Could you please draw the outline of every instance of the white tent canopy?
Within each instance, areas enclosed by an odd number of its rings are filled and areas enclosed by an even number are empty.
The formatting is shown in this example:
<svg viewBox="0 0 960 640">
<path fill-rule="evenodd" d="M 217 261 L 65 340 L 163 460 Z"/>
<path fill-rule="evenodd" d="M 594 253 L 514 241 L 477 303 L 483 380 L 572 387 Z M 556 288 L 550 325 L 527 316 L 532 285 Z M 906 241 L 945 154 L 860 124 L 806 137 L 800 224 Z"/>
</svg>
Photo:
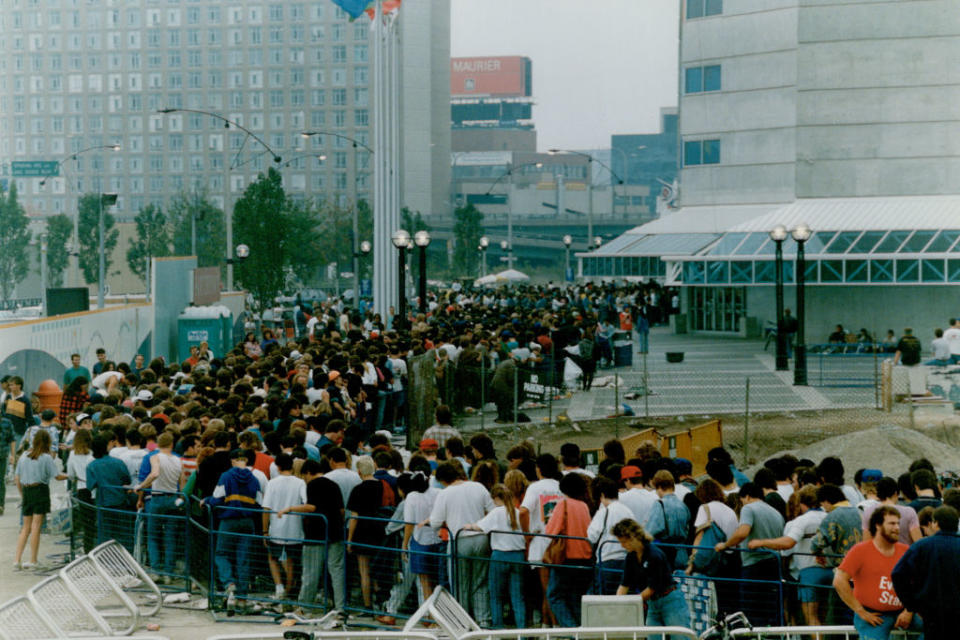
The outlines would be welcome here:
<svg viewBox="0 0 960 640">
<path fill-rule="evenodd" d="M 487 286 L 508 285 L 522 282 L 529 281 L 530 277 L 526 274 L 514 269 L 510 269 L 497 273 L 488 275 L 478 279 L 474 283 L 475 286 Z"/>
</svg>

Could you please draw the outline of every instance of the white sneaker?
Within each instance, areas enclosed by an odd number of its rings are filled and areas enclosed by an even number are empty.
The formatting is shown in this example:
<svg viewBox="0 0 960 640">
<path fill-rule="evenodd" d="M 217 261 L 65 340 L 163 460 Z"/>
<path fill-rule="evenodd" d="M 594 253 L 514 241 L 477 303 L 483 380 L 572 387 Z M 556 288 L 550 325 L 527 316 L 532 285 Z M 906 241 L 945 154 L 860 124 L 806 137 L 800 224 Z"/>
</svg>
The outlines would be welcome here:
<svg viewBox="0 0 960 640">
<path fill-rule="evenodd" d="M 236 586 L 233 584 L 229 584 L 226 588 L 227 597 L 226 601 L 226 605 L 227 609 L 232 609 L 236 608 L 237 603 L 236 594 L 235 596 Z"/>
<path fill-rule="evenodd" d="M 279 600 L 285 599 L 286 592 L 284 585 L 275 585 L 274 599 Z"/>
</svg>

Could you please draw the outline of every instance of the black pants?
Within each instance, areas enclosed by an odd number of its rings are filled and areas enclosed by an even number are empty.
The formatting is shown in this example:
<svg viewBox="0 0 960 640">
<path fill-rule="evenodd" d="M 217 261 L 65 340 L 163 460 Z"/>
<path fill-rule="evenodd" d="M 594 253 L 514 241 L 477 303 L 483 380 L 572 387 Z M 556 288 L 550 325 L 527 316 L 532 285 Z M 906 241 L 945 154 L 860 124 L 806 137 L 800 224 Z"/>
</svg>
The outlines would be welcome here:
<svg viewBox="0 0 960 640">
<path fill-rule="evenodd" d="M 779 613 L 780 609 L 779 572 L 779 559 L 771 557 L 741 568 L 741 579 L 749 581 L 741 584 L 740 597 L 740 606 L 753 626 L 776 626 L 780 624 Z"/>
</svg>

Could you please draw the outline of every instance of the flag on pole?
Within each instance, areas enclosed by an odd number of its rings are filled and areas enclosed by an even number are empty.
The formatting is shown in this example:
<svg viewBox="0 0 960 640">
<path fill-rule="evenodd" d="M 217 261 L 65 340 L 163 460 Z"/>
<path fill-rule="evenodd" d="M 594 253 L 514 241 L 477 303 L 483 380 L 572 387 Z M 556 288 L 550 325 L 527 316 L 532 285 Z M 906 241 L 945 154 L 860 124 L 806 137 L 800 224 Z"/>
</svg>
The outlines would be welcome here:
<svg viewBox="0 0 960 640">
<path fill-rule="evenodd" d="M 398 10 L 401 4 L 402 0 L 383 0 L 381 8 L 383 14 L 388 14 L 397 10 Z M 375 20 L 375 8 L 370 7 L 365 10 L 371 20 Z"/>
<path fill-rule="evenodd" d="M 361 16 L 375 0 L 333 0 L 333 2 L 347 13 L 353 20 Z"/>
</svg>

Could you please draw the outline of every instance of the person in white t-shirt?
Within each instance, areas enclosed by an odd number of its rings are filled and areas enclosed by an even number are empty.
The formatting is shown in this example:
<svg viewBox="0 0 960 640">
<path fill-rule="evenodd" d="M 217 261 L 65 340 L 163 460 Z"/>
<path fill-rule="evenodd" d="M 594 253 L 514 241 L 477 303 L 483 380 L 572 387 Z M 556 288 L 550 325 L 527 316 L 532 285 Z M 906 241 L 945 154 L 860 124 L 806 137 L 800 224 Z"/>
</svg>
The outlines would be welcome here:
<svg viewBox="0 0 960 640">
<path fill-rule="evenodd" d="M 142 448 L 142 437 L 137 429 L 129 429 L 126 434 L 127 447 L 123 447 L 123 451 L 117 455 L 126 465 L 131 478 L 136 478 L 141 467 L 143 459 L 148 453 L 147 449 Z"/>
<path fill-rule="evenodd" d="M 461 603 L 482 627 L 487 628 L 491 625 L 491 614 L 489 609 L 488 564 L 489 545 L 486 536 L 468 530 L 462 531 L 466 525 L 477 522 L 494 507 L 490 494 L 482 484 L 466 480 L 461 465 L 455 461 L 447 461 L 438 466 L 435 477 L 445 487 L 437 497 L 428 521 L 429 525 L 437 530 L 445 526 L 449 532 L 451 546 L 455 544 L 458 557 L 457 576 Z M 476 561 L 469 558 L 481 558 Z"/>
<path fill-rule="evenodd" d="M 530 484 L 524 496 L 521 508 L 527 511 L 529 518 L 529 532 L 534 533 L 543 533 L 552 512 L 562 497 L 559 487 L 559 480 L 562 476 L 559 470 L 556 458 L 550 454 L 543 454 L 536 458 L 536 469 L 538 480 Z M 528 552 L 528 562 L 537 563 L 542 561 L 543 555 L 550 542 L 549 538 L 541 536 L 534 536 L 531 541 Z M 537 571 L 541 581 L 542 593 L 546 595 L 549 579 L 549 569 L 545 567 L 538 567 Z M 554 618 L 545 596 L 541 603 L 542 621 L 547 625 Z"/>
<path fill-rule="evenodd" d="M 523 589 L 524 553 L 526 545 L 515 496 L 504 484 L 497 484 L 492 488 L 491 497 L 496 507 L 477 523 L 464 527 L 467 529 L 481 531 L 490 535 L 491 559 L 489 571 L 489 584 L 490 606 L 492 614 L 492 628 L 498 629 L 504 628 L 503 613 L 503 593 L 507 588 L 514 617 L 514 628 L 526 628 L 526 609 Z"/>
<path fill-rule="evenodd" d="M 403 504 L 405 525 L 402 549 L 410 551 L 410 572 L 418 576 L 421 588 L 421 595 L 424 600 L 431 596 L 435 585 L 439 582 L 442 559 L 441 554 L 445 554 L 446 544 L 434 529 L 421 523 L 428 519 L 438 496 L 441 490 L 430 486 L 429 463 L 426 463 L 426 469 L 413 469 L 421 464 L 411 460 L 411 476 L 409 490 L 405 495 Z"/>
<path fill-rule="evenodd" d="M 694 493 L 701 504 L 694 522 L 696 532 L 693 544 L 694 547 L 702 546 L 702 539 L 705 532 L 714 522 L 728 540 L 733 535 L 739 526 L 737 514 L 725 502 L 724 488 L 713 479 L 707 478 L 702 481 Z M 739 606 L 739 590 L 723 588 L 723 585 L 717 585 L 718 604 L 721 611 L 735 611 Z M 739 567 L 734 563 L 736 551 L 724 551 L 728 561 L 716 577 L 727 578 L 739 578 Z M 687 574 L 692 574 L 696 555 L 699 551 L 694 549 L 690 556 L 686 570 Z"/>
<path fill-rule="evenodd" d="M 634 519 L 634 513 L 618 500 L 619 490 L 617 483 L 607 477 L 601 477 L 593 482 L 593 490 L 601 505 L 593 517 L 587 531 L 587 537 L 594 546 L 596 556 L 600 571 L 601 595 L 614 595 L 621 581 L 626 554 L 626 550 L 612 532 L 615 525 L 626 519 Z"/>
<path fill-rule="evenodd" d="M 960 320 L 951 317 L 949 320 L 950 327 L 943 333 L 943 337 L 949 345 L 950 357 L 950 363 L 953 364 L 960 362 Z"/>
<path fill-rule="evenodd" d="M 331 471 L 327 472 L 324 477 L 334 482 L 340 488 L 345 505 L 346 504 L 353 489 L 361 483 L 361 479 L 358 473 L 349 467 L 349 457 L 346 450 L 340 447 L 334 447 L 327 450 L 326 456 L 331 467 Z"/>
<path fill-rule="evenodd" d="M 621 479 L 625 485 L 625 490 L 620 493 L 619 501 L 633 512 L 634 518 L 638 523 L 646 521 L 653 506 L 659 499 L 655 491 L 647 488 L 643 481 L 641 469 L 634 465 L 626 465 L 621 470 Z"/>
<path fill-rule="evenodd" d="M 304 535 L 302 518 L 277 515 L 279 511 L 306 504 L 306 483 L 292 474 L 293 464 L 293 457 L 286 453 L 278 455 L 275 461 L 279 474 L 268 482 L 263 501 L 263 530 L 268 533 L 267 545 L 270 572 L 275 584 L 275 598 L 279 600 L 294 596 L 293 590 L 297 575 L 295 570 L 301 555 Z"/>
</svg>

